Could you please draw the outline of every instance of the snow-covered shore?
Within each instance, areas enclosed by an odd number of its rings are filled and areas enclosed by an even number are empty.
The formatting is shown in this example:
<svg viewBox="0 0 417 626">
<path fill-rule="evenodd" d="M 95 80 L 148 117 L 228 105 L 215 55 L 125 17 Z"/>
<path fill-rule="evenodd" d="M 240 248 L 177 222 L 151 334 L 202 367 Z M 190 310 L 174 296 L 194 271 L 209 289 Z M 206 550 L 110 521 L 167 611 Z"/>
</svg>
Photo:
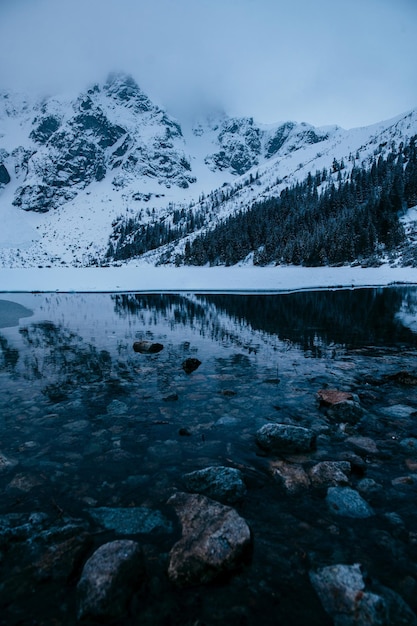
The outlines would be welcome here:
<svg viewBox="0 0 417 626">
<path fill-rule="evenodd" d="M 290 267 L 185 267 L 180 268 L 130 264 L 122 267 L 92 268 L 32 268 L 0 269 L 0 292 L 147 292 L 188 292 L 247 293 L 254 292 L 275 293 L 305 290 L 385 286 L 396 284 L 417 284 L 417 269 L 409 267 L 403 268 L 392 268 L 387 265 L 376 268 L 346 267 L 322 267 L 318 268 Z"/>
</svg>

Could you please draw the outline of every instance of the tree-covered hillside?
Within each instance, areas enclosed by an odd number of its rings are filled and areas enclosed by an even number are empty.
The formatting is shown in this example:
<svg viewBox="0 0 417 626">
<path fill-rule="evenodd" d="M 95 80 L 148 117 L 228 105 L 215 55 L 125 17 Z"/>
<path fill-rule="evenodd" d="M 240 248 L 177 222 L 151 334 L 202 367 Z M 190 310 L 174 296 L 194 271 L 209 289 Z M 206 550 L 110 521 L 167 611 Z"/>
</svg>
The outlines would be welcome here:
<svg viewBox="0 0 417 626">
<path fill-rule="evenodd" d="M 404 230 L 398 217 L 408 208 L 417 205 L 417 159 L 416 136 L 408 144 L 389 154 L 387 158 L 375 158 L 368 170 L 354 166 L 348 176 L 343 175 L 344 163 L 333 162 L 333 172 L 322 171 L 313 176 L 309 174 L 306 180 L 282 191 L 280 196 L 256 203 L 249 209 L 229 218 L 212 230 L 196 238 L 186 246 L 184 262 L 191 265 L 220 264 L 233 265 L 254 252 L 253 263 L 259 265 L 278 263 L 315 266 L 369 259 L 397 248 L 404 240 Z"/>
<path fill-rule="evenodd" d="M 417 135 L 405 144 L 401 143 L 397 148 L 393 144 L 385 156 L 376 154 L 365 166 L 351 154 L 348 168 L 343 161 L 334 160 L 331 168 L 308 174 L 305 180 L 281 191 L 280 195 L 253 203 L 214 225 L 211 219 L 222 203 L 230 198 L 231 191 L 220 190 L 214 192 L 199 204 L 199 208 L 173 209 L 168 217 L 143 224 L 140 217 L 119 221 L 116 225 L 107 255 L 110 260 L 125 260 L 187 237 L 200 230 L 199 234 L 189 237 L 183 254 L 166 260 L 189 265 L 233 265 L 253 254 L 253 264 L 264 265 L 273 263 L 315 266 L 356 261 L 373 262 L 384 255 L 398 249 L 404 241 L 405 235 L 400 218 L 406 209 L 417 205 Z M 252 175 L 247 181 L 249 185 L 255 182 Z M 417 264 L 417 258 L 408 261 Z"/>
</svg>

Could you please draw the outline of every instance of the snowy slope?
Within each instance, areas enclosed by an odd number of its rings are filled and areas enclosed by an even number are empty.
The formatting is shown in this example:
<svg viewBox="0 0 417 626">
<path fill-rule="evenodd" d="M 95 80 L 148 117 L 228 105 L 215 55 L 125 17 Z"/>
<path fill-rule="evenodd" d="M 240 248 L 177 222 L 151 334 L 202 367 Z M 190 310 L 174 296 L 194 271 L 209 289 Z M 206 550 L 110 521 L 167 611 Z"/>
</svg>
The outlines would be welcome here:
<svg viewBox="0 0 417 626">
<path fill-rule="evenodd" d="M 35 101 L 11 94 L 0 94 L 0 267 L 73 266 L 87 266 L 101 261 L 106 250 L 114 221 L 119 217 L 138 217 L 144 223 L 170 218 L 175 207 L 195 212 L 211 206 L 204 228 L 259 199 L 275 195 L 283 188 L 323 168 L 331 168 L 334 160 L 344 160 L 346 172 L 356 164 L 364 164 L 376 153 L 384 155 L 394 141 L 396 145 L 417 133 L 417 110 L 368 127 L 346 131 L 334 126 L 317 129 L 305 123 L 285 122 L 267 126 L 258 124 L 251 118 L 229 118 L 222 112 L 196 121 L 180 123 L 150 101 L 129 76 L 113 74 L 104 85 L 94 85 L 84 93 Z M 164 250 L 144 255 L 151 262 L 157 262 Z M 184 248 L 185 240 L 178 244 L 179 252 Z M 210 195 L 218 202 L 206 202 Z"/>
</svg>

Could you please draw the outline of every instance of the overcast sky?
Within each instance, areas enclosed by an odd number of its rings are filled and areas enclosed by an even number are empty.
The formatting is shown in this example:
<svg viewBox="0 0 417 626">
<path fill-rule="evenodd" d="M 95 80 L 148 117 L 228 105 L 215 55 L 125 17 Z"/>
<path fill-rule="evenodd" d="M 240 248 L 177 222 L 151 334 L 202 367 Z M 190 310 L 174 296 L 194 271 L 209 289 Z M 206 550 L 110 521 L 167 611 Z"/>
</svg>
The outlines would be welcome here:
<svg viewBox="0 0 417 626">
<path fill-rule="evenodd" d="M 131 73 L 146 93 L 160 105 L 179 116 L 197 106 L 224 108 L 231 115 L 252 115 L 258 122 L 269 123 L 288 120 L 306 121 L 316 125 L 337 124 L 347 128 L 378 122 L 417 107 L 417 0 L 0 0 L 0 88 L 51 92 L 80 88 L 104 78 L 109 71 L 122 70 Z"/>
</svg>

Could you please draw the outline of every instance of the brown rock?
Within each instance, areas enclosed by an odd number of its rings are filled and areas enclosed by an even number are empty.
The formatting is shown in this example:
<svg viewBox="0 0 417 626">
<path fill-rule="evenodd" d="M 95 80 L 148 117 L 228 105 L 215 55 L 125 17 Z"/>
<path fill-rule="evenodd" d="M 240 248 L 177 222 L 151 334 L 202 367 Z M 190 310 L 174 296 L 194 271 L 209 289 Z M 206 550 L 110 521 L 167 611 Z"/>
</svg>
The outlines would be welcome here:
<svg viewBox="0 0 417 626">
<path fill-rule="evenodd" d="M 338 403 L 343 402 L 355 399 L 352 393 L 332 389 L 318 390 L 318 394 L 317 394 L 321 404 L 325 406 L 333 406 Z"/>
<path fill-rule="evenodd" d="M 202 495 L 190 494 L 179 492 L 170 498 L 168 503 L 174 506 L 182 525 L 182 538 L 171 548 L 168 572 L 170 580 L 178 586 L 183 586 L 209 582 L 216 578 L 220 575 L 234 570 L 242 562 L 251 542 L 251 533 L 246 521 L 232 508 L 214 501 Z"/>
<path fill-rule="evenodd" d="M 310 480 L 307 474 L 301 465 L 297 464 L 288 463 L 284 461 L 272 461 L 270 465 L 274 478 L 280 482 L 289 493 L 293 494 L 310 487 Z"/>
</svg>

